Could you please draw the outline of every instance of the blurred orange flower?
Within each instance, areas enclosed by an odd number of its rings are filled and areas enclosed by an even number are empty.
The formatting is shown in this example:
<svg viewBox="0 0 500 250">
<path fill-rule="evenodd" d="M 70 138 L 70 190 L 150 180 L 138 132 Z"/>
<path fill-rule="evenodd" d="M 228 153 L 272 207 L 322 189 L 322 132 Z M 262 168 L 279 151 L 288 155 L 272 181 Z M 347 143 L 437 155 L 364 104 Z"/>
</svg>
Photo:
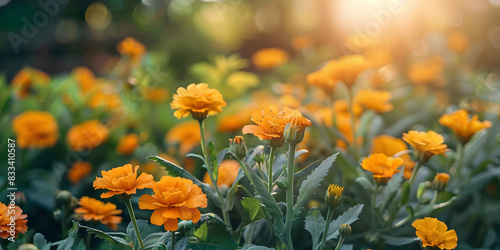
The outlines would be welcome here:
<svg viewBox="0 0 500 250">
<path fill-rule="evenodd" d="M 178 109 L 174 112 L 174 116 L 178 118 L 186 117 L 190 114 L 197 120 L 203 119 L 211 115 L 217 114 L 221 112 L 222 108 L 226 106 L 226 102 L 222 99 L 224 98 L 218 90 L 208 88 L 208 84 L 203 83 L 197 84 L 191 83 L 186 89 L 182 87 L 177 89 L 177 93 L 173 95 L 173 100 L 171 104 L 171 109 Z"/>
<path fill-rule="evenodd" d="M 355 84 L 358 77 L 361 73 L 372 66 L 372 63 L 363 56 L 361 55 L 346 55 L 335 61 L 329 62 L 326 66 L 331 72 L 332 78 L 342 82 L 350 89 Z"/>
<path fill-rule="evenodd" d="M 121 137 L 116 150 L 120 154 L 128 155 L 132 154 L 139 144 L 139 138 L 137 134 L 133 133 L 130 134 L 126 135 L 125 135 Z"/>
<path fill-rule="evenodd" d="M 428 247 L 435 247 L 441 249 L 455 249 L 457 246 L 458 237 L 457 236 L 455 230 L 448 230 L 448 228 L 444 222 L 442 222 L 435 218 L 425 217 L 426 218 L 416 220 L 411 224 L 416 230 L 416 234 L 418 238 L 420 238 L 423 248 Z"/>
<path fill-rule="evenodd" d="M 393 109 L 393 105 L 390 103 L 388 103 L 391 98 L 391 93 L 388 91 L 378 91 L 366 89 L 362 89 L 357 92 L 354 98 L 354 102 L 359 104 L 364 108 L 373 110 L 380 113 L 384 112 L 388 112 Z"/>
<path fill-rule="evenodd" d="M 313 38 L 310 36 L 303 35 L 301 36 L 297 36 L 293 38 L 291 42 L 292 46 L 295 50 L 301 50 L 312 46 L 313 44 Z"/>
<path fill-rule="evenodd" d="M 349 115 L 350 113 L 348 104 L 346 100 L 336 100 L 333 104 L 333 108 L 336 115 Z M 361 115 L 363 111 L 363 107 L 357 102 L 353 102 L 353 112 L 356 118 L 360 116 Z"/>
<path fill-rule="evenodd" d="M 79 151 L 88 150 L 93 148 L 99 145 L 103 142 L 108 138 L 109 132 L 108 128 L 102 124 L 97 120 L 91 120 L 72 126 L 67 133 L 67 142 L 70 148 L 75 151 Z"/>
<path fill-rule="evenodd" d="M 131 37 L 127 37 L 117 45 L 117 51 L 122 54 L 130 57 L 132 64 L 137 65 L 139 64 L 146 52 L 146 49 L 144 45 L 138 42 L 133 38 Z"/>
<path fill-rule="evenodd" d="M 105 193 L 101 194 L 100 198 L 108 198 L 113 196 L 122 194 L 129 195 L 135 194 L 137 189 L 141 189 L 148 188 L 153 182 L 153 176 L 145 173 L 143 173 L 137 178 L 137 170 L 140 166 L 136 166 L 133 168 L 131 164 L 126 164 L 125 166 L 119 167 L 114 168 L 108 171 L 101 171 L 103 178 L 97 177 L 92 186 L 96 189 L 105 189 L 109 190 Z"/>
<path fill-rule="evenodd" d="M 334 78 L 333 77 L 331 73 L 328 69 L 327 66 L 324 67 L 318 70 L 307 75 L 307 82 L 309 85 L 318 87 L 324 90 L 327 94 L 332 95 L 338 80 Z"/>
<path fill-rule="evenodd" d="M 20 70 L 13 78 L 11 82 L 10 87 L 16 89 L 17 97 L 22 98 L 26 96 L 32 90 L 32 86 L 35 85 L 45 86 L 49 84 L 51 79 L 49 75 L 39 70 L 27 67 Z"/>
<path fill-rule="evenodd" d="M 470 120 L 468 117 L 469 113 L 464 109 L 460 109 L 452 113 L 441 116 L 439 120 L 440 124 L 449 128 L 454 132 L 462 143 L 466 143 L 479 131 L 485 128 L 489 128 L 493 125 L 490 121 L 486 121 L 480 122 L 477 115 L 473 115 Z"/>
<path fill-rule="evenodd" d="M 57 121 L 51 113 L 40 111 L 27 110 L 13 119 L 12 124 L 12 128 L 17 138 L 17 142 L 20 148 L 42 148 L 51 147 L 55 145 L 59 137 Z"/>
<path fill-rule="evenodd" d="M 81 207 L 75 208 L 75 213 L 83 217 L 84 221 L 98 221 L 103 224 L 107 226 L 113 230 L 117 230 L 117 224 L 120 224 L 123 218 L 117 215 L 121 214 L 122 210 L 117 210 L 117 206 L 114 204 L 109 202 L 105 203 L 96 199 L 84 196 L 78 202 Z"/>
<path fill-rule="evenodd" d="M 152 102 L 159 103 L 166 102 L 168 99 L 170 95 L 170 91 L 166 88 L 162 87 L 149 87 L 143 90 L 142 91 L 142 96 L 147 100 Z"/>
<path fill-rule="evenodd" d="M 181 155 L 185 155 L 191 151 L 195 147 L 200 144 L 201 138 L 199 131 L 199 126 L 198 122 L 194 121 L 189 121 L 180 123 L 171 128 L 168 132 L 166 136 L 166 140 L 169 145 L 175 144 L 179 144 L 179 151 Z"/>
<path fill-rule="evenodd" d="M 122 104 L 122 100 L 119 94 L 115 93 L 109 93 L 104 89 L 109 88 L 105 85 L 100 85 L 102 86 L 97 86 L 95 90 L 91 96 L 87 104 L 89 108 L 94 108 L 103 107 L 111 111 L 116 110 L 120 108 Z"/>
<path fill-rule="evenodd" d="M 395 158 L 391 157 L 387 157 L 384 153 L 375 153 L 364 159 L 361 164 L 362 168 L 373 173 L 373 176 L 376 182 L 380 185 L 386 185 L 388 180 L 391 179 L 394 174 L 400 172 L 397 168 L 401 166 L 404 162 L 401 158 L 397 157 Z"/>
<path fill-rule="evenodd" d="M 93 169 L 91 164 L 87 162 L 77 161 L 79 162 L 75 162 L 69 170 L 67 174 L 69 181 L 74 184 L 79 182 L 81 180 L 86 177 L 91 173 Z"/>
<path fill-rule="evenodd" d="M 407 144 L 405 144 L 403 140 L 398 138 L 393 137 L 388 135 L 380 135 L 373 138 L 370 153 L 382 153 L 388 156 L 393 156 L 398 153 L 403 151 L 408 150 Z M 415 163 L 411 159 L 410 155 L 407 152 L 399 157 L 404 160 L 404 166 L 403 177 L 408 180 L 411 176 Z"/>
<path fill-rule="evenodd" d="M 257 68 L 265 70 L 270 69 L 272 69 L 282 65 L 287 62 L 289 58 L 289 54 L 285 51 L 278 48 L 269 48 L 267 49 L 262 49 L 256 52 L 252 55 L 252 62 Z"/>
<path fill-rule="evenodd" d="M 73 69 L 72 73 L 74 77 L 79 85 L 80 89 L 83 93 L 87 93 L 91 90 L 95 88 L 97 84 L 97 81 L 95 76 L 93 72 L 89 69 L 85 67 L 77 67 Z"/>
<path fill-rule="evenodd" d="M 454 51 L 461 54 L 465 52 L 468 48 L 470 43 L 469 38 L 464 34 L 460 32 L 454 32 L 450 34 L 449 34 L 447 43 L 449 48 Z"/>
<path fill-rule="evenodd" d="M 433 84 L 436 86 L 440 86 L 445 85 L 441 77 L 441 74 L 443 70 L 443 66 L 444 62 L 440 57 L 435 56 L 425 61 L 415 62 L 410 65 L 407 72 L 409 78 L 411 82 L 417 85 L 422 85 Z"/>
<path fill-rule="evenodd" d="M 6 239 L 12 236 L 8 231 L 11 231 L 11 227 L 10 222 L 11 224 L 11 217 L 15 218 L 14 222 L 15 224 L 15 230 L 12 230 L 16 233 L 14 237 L 17 237 L 19 233 L 23 234 L 27 232 L 28 228 L 27 223 L 28 222 L 26 214 L 22 214 L 22 210 L 18 205 L 13 208 L 9 205 L 9 206 L 0 202 L 0 238 Z"/>
<path fill-rule="evenodd" d="M 196 185 L 190 180 L 178 177 L 163 176 L 159 182 L 154 182 L 151 186 L 154 192 L 154 195 L 145 194 L 140 197 L 139 202 L 139 209 L 154 210 L 150 219 L 151 223 L 155 225 L 164 225 L 165 231 L 177 231 L 178 227 L 178 219 L 185 220 L 191 220 L 195 223 L 198 222 L 201 217 L 198 207 L 204 208 L 207 207 L 207 200 L 206 196 L 202 191 L 200 187 Z"/>
<path fill-rule="evenodd" d="M 417 159 L 422 162 L 427 162 L 432 156 L 437 155 L 445 155 L 445 153 L 448 149 L 446 144 L 444 144 L 444 138 L 439 134 L 433 131 L 424 132 L 414 131 L 412 130 L 407 133 L 403 133 L 403 140 L 410 144 L 416 151 Z"/>
<path fill-rule="evenodd" d="M 226 160 L 223 160 L 220 165 L 219 167 L 218 174 L 217 185 L 220 189 L 222 187 L 229 188 L 232 186 L 236 179 L 240 166 L 238 161 L 230 159 Z M 209 172 L 206 172 L 203 179 L 203 182 L 212 185 L 212 182 L 208 173 Z"/>
</svg>

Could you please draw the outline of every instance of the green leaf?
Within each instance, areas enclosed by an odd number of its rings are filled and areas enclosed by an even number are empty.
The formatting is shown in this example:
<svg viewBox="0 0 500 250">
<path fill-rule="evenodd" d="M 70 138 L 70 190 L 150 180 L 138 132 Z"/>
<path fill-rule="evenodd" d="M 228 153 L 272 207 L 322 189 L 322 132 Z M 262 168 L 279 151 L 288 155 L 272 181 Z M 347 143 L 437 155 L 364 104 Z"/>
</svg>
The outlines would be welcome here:
<svg viewBox="0 0 500 250">
<path fill-rule="evenodd" d="M 328 173 L 328 171 L 334 162 L 338 154 L 337 152 L 325 160 L 310 174 L 302 184 L 299 190 L 299 195 L 296 203 L 293 209 L 294 217 L 298 215 L 306 202 L 314 193 L 316 189 L 324 178 Z"/>
<path fill-rule="evenodd" d="M 112 236 L 100 230 L 81 225 L 78 226 L 84 228 L 90 233 L 94 234 L 95 236 L 105 240 L 121 248 L 129 250 L 133 250 L 133 249 L 125 239 L 120 237 L 114 236 Z"/>
<path fill-rule="evenodd" d="M 163 244 L 167 243 L 170 239 L 171 237 L 171 233 L 169 232 L 158 232 L 156 233 L 152 233 L 146 236 L 143 241 L 144 245 L 147 246 L 158 244 Z"/>
<path fill-rule="evenodd" d="M 198 240 L 197 245 L 202 245 L 211 249 L 210 246 L 218 246 L 221 250 L 226 248 L 230 249 L 234 249 L 238 247 L 238 245 L 232 236 L 231 232 L 229 232 L 225 224 L 219 220 L 218 220 L 211 217 L 197 229 L 195 230 L 193 234 Z M 187 247 L 191 247 L 190 243 Z"/>
<path fill-rule="evenodd" d="M 373 193 L 375 189 L 375 186 L 365 177 L 359 177 L 355 179 L 355 182 L 361 185 L 365 190 L 371 192 L 369 193 Z"/>
<path fill-rule="evenodd" d="M 328 234 L 326 240 L 336 239 L 339 235 L 339 231 L 338 230 L 341 224 L 351 224 L 357 220 L 364 206 L 363 204 L 359 204 L 353 207 L 352 207 L 345 212 L 341 215 L 335 220 L 331 222 L 329 227 Z"/>
<path fill-rule="evenodd" d="M 244 226 L 249 224 L 252 222 L 257 221 L 265 217 L 261 207 L 261 204 L 258 199 L 246 197 L 242 199 L 241 203 L 244 208 L 243 222 L 242 222 Z"/>
<path fill-rule="evenodd" d="M 75 242 L 77 235 L 79 224 L 78 222 L 74 221 L 73 222 L 73 226 L 69 231 L 68 237 L 60 243 L 58 247 L 57 246 L 57 250 L 71 250 L 73 249 L 73 245 Z"/>
<path fill-rule="evenodd" d="M 137 219 L 137 225 L 142 238 L 144 238 L 150 234 L 151 233 L 150 230 L 148 223 L 148 221 L 139 219 Z M 139 244 L 134 228 L 133 223 L 134 222 L 130 221 L 126 229 L 126 236 L 130 237 L 132 240 L 135 246 L 139 245 Z M 121 236 L 123 235 L 118 235 Z"/>
<path fill-rule="evenodd" d="M 190 173 L 189 172 L 173 163 L 158 156 L 149 156 L 145 159 L 151 160 L 155 162 L 166 169 L 169 173 L 170 176 L 179 177 L 185 178 L 190 180 L 201 188 L 202 188 L 204 194 L 211 196 L 209 197 L 213 199 L 215 194 L 211 187 L 200 181 Z"/>
<path fill-rule="evenodd" d="M 50 250 L 50 248 L 51 244 L 45 239 L 44 235 L 40 233 L 36 233 L 34 236 L 33 240 L 33 244 L 41 250 Z"/>
<path fill-rule="evenodd" d="M 206 161 L 204 157 L 198 154 L 193 153 L 189 153 L 185 156 L 187 157 L 191 157 L 200 159 L 203 163 L 204 164 L 203 167 L 206 168 Z"/>
<path fill-rule="evenodd" d="M 270 248 L 262 246 L 260 246 L 252 244 L 247 244 L 240 250 L 274 250 L 274 248 Z"/>
<path fill-rule="evenodd" d="M 363 113 L 361 117 L 360 118 L 358 129 L 357 128 L 355 137 L 357 138 L 364 135 L 367 131 L 368 129 L 368 125 L 370 124 L 372 117 L 376 114 L 372 111 L 370 110 L 368 111 Z"/>
<path fill-rule="evenodd" d="M 409 244 L 414 242 L 418 240 L 418 238 L 412 237 L 397 237 L 385 235 L 381 235 L 381 237 L 385 240 L 385 244 L 386 243 L 393 246 L 400 246 Z"/>
<path fill-rule="evenodd" d="M 320 210 L 316 207 L 313 207 L 305 218 L 305 229 L 311 234 L 313 246 L 312 249 L 317 249 L 318 246 L 320 241 L 320 238 L 324 230 L 325 224 L 326 224 L 325 220 L 321 214 Z"/>
</svg>

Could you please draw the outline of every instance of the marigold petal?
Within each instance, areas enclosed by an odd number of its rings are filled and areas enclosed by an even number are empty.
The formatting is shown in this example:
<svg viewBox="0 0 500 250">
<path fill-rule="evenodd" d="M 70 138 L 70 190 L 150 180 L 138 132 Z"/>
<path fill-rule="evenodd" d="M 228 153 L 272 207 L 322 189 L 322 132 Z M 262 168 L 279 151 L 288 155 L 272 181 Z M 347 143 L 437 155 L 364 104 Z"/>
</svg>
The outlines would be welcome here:
<svg viewBox="0 0 500 250">
<path fill-rule="evenodd" d="M 167 219 L 164 224 L 164 227 L 166 231 L 177 231 L 178 229 L 178 220 L 177 218 L 175 219 Z"/>
<path fill-rule="evenodd" d="M 455 230 L 450 230 L 442 234 L 443 239 L 444 237 L 444 248 L 447 249 L 455 249 L 457 246 L 458 237 L 457 236 Z"/>
<path fill-rule="evenodd" d="M 192 210 L 198 210 L 196 209 L 191 209 L 185 206 L 181 207 L 180 206 L 178 210 L 179 212 L 179 219 L 184 220 L 191 220 L 193 218 L 193 214 Z"/>
<path fill-rule="evenodd" d="M 173 218 L 178 218 L 180 217 L 180 213 L 179 208 L 167 208 L 163 210 L 162 215 L 163 217 L 168 219 Z"/>
<path fill-rule="evenodd" d="M 161 225 L 168 219 L 164 217 L 163 216 L 163 212 L 167 209 L 165 208 L 161 208 L 154 210 L 150 218 L 151 223 L 155 225 Z"/>
<path fill-rule="evenodd" d="M 154 197 L 148 194 L 143 194 L 139 199 L 139 208 L 145 210 L 153 210 L 161 207 L 163 207 L 158 205 L 158 200 Z"/>
</svg>

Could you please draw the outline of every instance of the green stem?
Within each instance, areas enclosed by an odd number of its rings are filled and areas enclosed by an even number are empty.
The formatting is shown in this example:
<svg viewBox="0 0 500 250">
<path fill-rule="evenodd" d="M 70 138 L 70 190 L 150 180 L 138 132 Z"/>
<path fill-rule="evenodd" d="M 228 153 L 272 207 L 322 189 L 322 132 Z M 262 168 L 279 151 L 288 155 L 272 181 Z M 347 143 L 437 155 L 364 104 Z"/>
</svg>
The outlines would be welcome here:
<svg viewBox="0 0 500 250">
<path fill-rule="evenodd" d="M 410 185 L 410 187 L 412 186 L 415 179 L 417 173 L 421 165 L 421 164 L 418 160 L 415 164 L 412 174 L 409 181 Z"/>
<path fill-rule="evenodd" d="M 322 250 L 325 248 L 326 240 L 331 220 L 332 222 L 333 212 L 334 208 L 328 208 L 327 216 L 324 231 L 322 237 L 321 243 L 320 246 L 320 250 Z"/>
<path fill-rule="evenodd" d="M 62 204 L 62 215 L 61 222 L 62 232 L 63 238 L 66 238 L 68 235 L 68 230 L 66 226 L 67 220 L 67 206 L 66 204 Z"/>
<path fill-rule="evenodd" d="M 270 149 L 269 162 L 267 167 L 268 183 L 268 189 L 270 193 L 272 193 L 273 187 L 273 170 L 274 160 L 276 152 L 277 147 L 271 147 Z"/>
<path fill-rule="evenodd" d="M 293 246 L 291 236 L 291 232 L 293 221 L 293 215 L 294 201 L 293 197 L 294 177 L 294 165 L 295 157 L 296 143 L 289 143 L 287 173 L 287 178 L 286 201 L 286 205 L 287 203 L 286 210 L 287 210 L 286 214 L 285 229 L 284 233 L 285 233 L 287 249 L 292 250 Z"/>
<path fill-rule="evenodd" d="M 432 199 L 431 204 L 433 204 L 434 205 L 437 199 L 439 192 L 436 190 L 434 190 L 433 198 Z"/>
<path fill-rule="evenodd" d="M 376 230 L 376 197 L 380 186 L 378 185 L 377 185 L 373 193 L 371 202 L 372 216 L 372 230 Z"/>
<path fill-rule="evenodd" d="M 175 232 L 171 232 L 171 250 L 176 250 L 174 249 L 175 241 Z"/>
<path fill-rule="evenodd" d="M 339 241 L 335 249 L 335 250 L 339 250 L 343 243 L 345 239 L 345 237 L 341 236 Z"/>
<path fill-rule="evenodd" d="M 456 166 L 455 165 L 457 175 L 459 180 L 461 181 L 461 176 L 462 172 L 461 165 L 461 161 L 463 149 L 463 147 L 462 143 L 458 143 L 457 147 L 456 156 L 457 154 L 455 162 Z"/>
<path fill-rule="evenodd" d="M 125 202 L 126 206 L 132 222 L 133 223 L 135 234 L 136 232 L 137 239 L 140 245 L 140 249 L 144 249 L 144 246 L 141 235 L 140 234 L 134 212 L 131 202 L 131 199 L 126 199 Z"/>
<path fill-rule="evenodd" d="M 346 86 L 346 95 L 347 99 L 348 111 L 350 116 L 350 120 L 352 132 L 352 137 L 353 139 L 349 146 L 349 149 L 353 155 L 354 159 L 358 159 L 357 153 L 356 140 L 356 134 L 355 121 L 354 106 L 353 95 L 351 90 Z M 345 135 L 347 140 L 347 136 L 349 136 L 350 135 Z"/>
</svg>

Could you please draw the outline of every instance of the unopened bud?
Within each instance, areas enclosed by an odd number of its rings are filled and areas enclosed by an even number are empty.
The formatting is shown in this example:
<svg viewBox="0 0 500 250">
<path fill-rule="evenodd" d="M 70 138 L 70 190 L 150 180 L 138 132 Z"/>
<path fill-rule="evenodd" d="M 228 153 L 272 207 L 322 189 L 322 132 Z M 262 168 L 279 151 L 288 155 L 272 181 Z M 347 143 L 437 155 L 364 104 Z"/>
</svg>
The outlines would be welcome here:
<svg viewBox="0 0 500 250">
<path fill-rule="evenodd" d="M 311 126 L 311 121 L 304 117 L 302 115 L 299 111 L 295 110 L 294 112 L 295 112 L 290 121 L 285 127 L 284 132 L 283 134 L 286 141 L 297 144 L 301 142 L 304 138 L 305 130 L 306 127 Z"/>
<path fill-rule="evenodd" d="M 40 249 L 36 246 L 32 244 L 28 243 L 24 243 L 20 245 L 19 245 L 17 249 L 20 250 L 37 250 Z"/>
<path fill-rule="evenodd" d="M 444 173 L 437 173 L 433 181 L 432 185 L 433 189 L 439 192 L 443 192 L 446 187 L 448 183 L 450 177 L 448 174 Z"/>
<path fill-rule="evenodd" d="M 339 232 L 342 238 L 343 236 L 344 238 L 349 236 L 350 235 L 352 230 L 350 225 L 348 224 L 341 224 L 340 229 L 339 227 Z"/>
<path fill-rule="evenodd" d="M 340 203 L 340 199 L 344 188 L 337 185 L 331 184 L 330 184 L 327 191 L 325 198 L 326 204 L 332 209 L 336 207 Z"/>
<path fill-rule="evenodd" d="M 63 190 L 61 191 L 60 191 L 56 194 L 56 198 L 61 204 L 65 204 L 65 205 L 70 203 L 73 197 L 71 193 L 69 191 Z"/>
<path fill-rule="evenodd" d="M 239 159 L 243 159 L 246 156 L 247 152 L 247 148 L 245 144 L 244 145 L 243 137 L 241 136 L 235 136 L 235 138 L 233 139 L 229 139 L 229 151 L 233 152 Z"/>
</svg>

